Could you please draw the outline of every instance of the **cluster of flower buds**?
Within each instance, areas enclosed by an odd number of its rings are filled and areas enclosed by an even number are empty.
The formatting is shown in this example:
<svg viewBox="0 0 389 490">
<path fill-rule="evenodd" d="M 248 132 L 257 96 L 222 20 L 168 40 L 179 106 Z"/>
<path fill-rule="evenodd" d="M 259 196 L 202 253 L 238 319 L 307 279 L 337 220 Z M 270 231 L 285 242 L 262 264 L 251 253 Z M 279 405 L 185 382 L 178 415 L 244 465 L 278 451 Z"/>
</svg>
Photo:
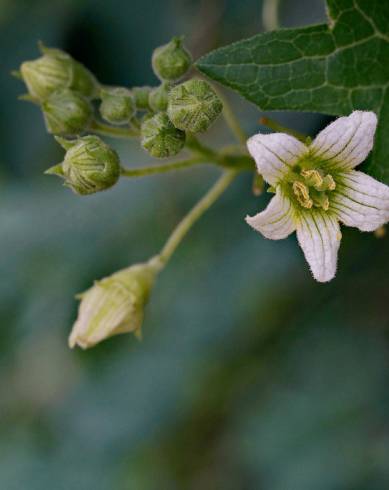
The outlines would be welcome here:
<svg viewBox="0 0 389 490">
<path fill-rule="evenodd" d="M 120 177 L 120 162 L 116 153 L 96 136 L 87 136 L 88 132 L 94 133 L 99 129 L 109 130 L 111 126 L 126 126 L 130 132 L 139 136 L 141 145 L 154 158 L 165 158 L 175 156 L 184 148 L 188 133 L 205 132 L 222 112 L 222 102 L 208 82 L 194 78 L 181 82 L 182 78 L 187 75 L 192 65 L 192 56 L 184 46 L 182 38 L 176 37 L 166 44 L 157 48 L 152 55 L 152 67 L 161 84 L 155 87 L 144 86 L 131 88 L 102 86 L 88 69 L 65 52 L 39 44 L 41 55 L 37 60 L 22 62 L 18 75 L 25 83 L 29 93 L 21 98 L 40 105 L 48 132 L 54 135 L 67 152 L 63 163 L 52 168 L 46 173 L 54 173 L 65 179 L 66 185 L 82 196 L 111 187 Z M 62 137 L 74 138 L 68 140 Z"/>
</svg>

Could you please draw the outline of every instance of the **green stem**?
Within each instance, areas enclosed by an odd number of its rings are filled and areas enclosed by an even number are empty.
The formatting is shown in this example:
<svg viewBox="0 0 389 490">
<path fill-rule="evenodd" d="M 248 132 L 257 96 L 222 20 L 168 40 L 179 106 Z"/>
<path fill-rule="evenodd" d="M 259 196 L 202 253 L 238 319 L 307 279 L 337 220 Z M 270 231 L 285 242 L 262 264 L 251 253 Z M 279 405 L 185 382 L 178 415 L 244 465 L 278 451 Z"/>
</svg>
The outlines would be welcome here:
<svg viewBox="0 0 389 490">
<path fill-rule="evenodd" d="M 265 126 L 271 129 L 276 132 L 280 132 L 288 134 L 292 136 L 305 143 L 307 139 L 307 136 L 295 130 L 286 127 L 271 119 L 266 117 L 262 117 L 259 121 L 260 124 Z"/>
<path fill-rule="evenodd" d="M 242 128 L 228 100 L 218 92 L 218 95 L 221 99 L 223 103 L 223 116 L 227 124 L 231 131 L 235 136 L 238 141 L 243 145 L 246 146 L 246 142 L 248 138 L 245 132 Z"/>
<path fill-rule="evenodd" d="M 196 157 L 188 159 L 174 162 L 165 163 L 158 165 L 153 165 L 135 168 L 121 168 L 121 176 L 128 177 L 138 177 L 168 172 L 171 171 L 184 169 L 195 165 L 208 163 L 204 157 Z"/>
<path fill-rule="evenodd" d="M 191 228 L 196 222 L 222 194 L 236 177 L 239 172 L 235 170 L 226 170 L 211 188 L 189 212 L 177 226 L 162 249 L 158 257 L 162 267 L 166 265 L 180 243 Z"/>
<path fill-rule="evenodd" d="M 89 129 L 93 132 L 106 136 L 117 138 L 130 138 L 139 137 L 139 130 L 133 129 L 126 127 L 116 127 L 105 124 L 98 121 L 93 121 L 90 126 Z"/>
<path fill-rule="evenodd" d="M 279 20 L 278 16 L 279 10 L 279 6 L 280 0 L 264 0 L 262 10 L 262 20 L 265 31 L 270 31 L 279 29 L 280 25 L 279 24 Z"/>
</svg>

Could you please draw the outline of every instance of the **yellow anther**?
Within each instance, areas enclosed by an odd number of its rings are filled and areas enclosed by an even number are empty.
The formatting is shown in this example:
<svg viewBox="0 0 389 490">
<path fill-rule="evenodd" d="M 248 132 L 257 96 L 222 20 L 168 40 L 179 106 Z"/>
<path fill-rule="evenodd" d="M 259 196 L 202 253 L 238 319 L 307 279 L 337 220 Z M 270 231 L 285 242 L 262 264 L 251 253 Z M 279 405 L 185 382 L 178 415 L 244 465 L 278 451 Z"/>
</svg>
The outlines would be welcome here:
<svg viewBox="0 0 389 490">
<path fill-rule="evenodd" d="M 309 170 L 305 169 L 301 171 L 301 174 L 304 178 L 309 186 L 313 186 L 316 188 L 320 187 L 323 183 L 323 179 L 321 175 L 318 170 L 313 169 Z"/>
<path fill-rule="evenodd" d="M 323 185 L 321 186 L 326 187 L 322 190 L 327 190 L 331 191 L 335 190 L 336 186 L 336 184 L 332 176 L 333 175 L 328 174 L 324 177 L 323 181 Z"/>
<path fill-rule="evenodd" d="M 302 207 L 304 207 L 308 209 L 312 208 L 313 204 L 313 202 L 309 195 L 309 190 L 307 186 L 303 183 L 298 181 L 294 181 L 296 182 L 293 182 L 293 191 L 296 196 L 298 201 Z"/>
</svg>

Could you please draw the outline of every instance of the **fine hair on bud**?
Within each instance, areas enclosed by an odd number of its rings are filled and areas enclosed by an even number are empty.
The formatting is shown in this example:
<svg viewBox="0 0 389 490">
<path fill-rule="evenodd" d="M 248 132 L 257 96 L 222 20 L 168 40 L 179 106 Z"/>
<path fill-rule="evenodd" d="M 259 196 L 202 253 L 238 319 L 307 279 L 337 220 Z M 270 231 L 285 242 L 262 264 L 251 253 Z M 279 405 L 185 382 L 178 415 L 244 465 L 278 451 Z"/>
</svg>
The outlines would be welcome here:
<svg viewBox="0 0 389 490">
<path fill-rule="evenodd" d="M 194 133 L 204 132 L 208 129 L 221 113 L 223 108 L 222 102 L 214 90 L 207 81 L 196 79 L 191 79 L 171 89 L 168 96 L 168 107 L 167 112 L 170 119 L 176 128 Z"/>
<path fill-rule="evenodd" d="M 170 42 L 155 49 L 152 56 L 152 65 L 155 75 L 163 81 L 176 81 L 184 76 L 191 66 L 192 62 L 192 58 L 190 52 L 182 45 L 182 38 L 178 37 L 174 37 Z"/>
<path fill-rule="evenodd" d="M 60 135 L 76 135 L 81 133 L 87 128 L 92 116 L 92 108 L 88 100 L 80 94 L 67 89 L 61 91 L 55 92 L 42 102 L 42 109 L 48 133 Z"/>
<path fill-rule="evenodd" d="M 141 145 L 150 155 L 156 158 L 165 158 L 173 156 L 180 152 L 184 146 L 186 137 L 185 133 L 174 126 L 169 119 L 166 113 L 160 112 L 153 116 L 144 120 L 141 127 Z"/>
<path fill-rule="evenodd" d="M 136 105 L 132 93 L 127 89 L 123 87 L 117 87 L 107 88 L 109 87 L 101 89 L 100 93 L 101 103 L 99 109 L 102 118 L 111 124 L 116 125 L 127 124 L 134 115 L 136 111 Z"/>
<path fill-rule="evenodd" d="M 169 83 L 162 83 L 161 85 L 151 90 L 149 97 L 149 105 L 150 109 L 154 112 L 159 112 L 166 111 L 168 104 Z"/>
<path fill-rule="evenodd" d="M 120 161 L 117 153 L 97 136 L 89 135 L 73 140 L 68 140 L 57 137 L 57 141 L 67 150 L 63 162 L 47 170 L 46 174 L 55 174 L 61 177 L 65 180 L 65 186 L 70 187 L 76 194 L 83 195 L 92 194 L 112 187 L 118 180 L 120 176 Z"/>
<path fill-rule="evenodd" d="M 88 70 L 80 63 L 73 59 L 70 55 L 59 49 L 49 48 L 39 44 L 42 56 L 34 60 L 23 62 L 20 68 L 21 75 L 28 89 L 30 95 L 40 100 L 44 100 L 57 90 L 70 89 L 83 95 L 89 98 L 93 98 L 96 94 L 98 83 L 92 73 Z"/>
<path fill-rule="evenodd" d="M 149 102 L 149 95 L 151 91 L 151 87 L 145 86 L 141 86 L 143 87 L 133 87 L 131 90 L 135 103 L 137 109 L 141 111 L 147 111 L 150 109 Z"/>
</svg>

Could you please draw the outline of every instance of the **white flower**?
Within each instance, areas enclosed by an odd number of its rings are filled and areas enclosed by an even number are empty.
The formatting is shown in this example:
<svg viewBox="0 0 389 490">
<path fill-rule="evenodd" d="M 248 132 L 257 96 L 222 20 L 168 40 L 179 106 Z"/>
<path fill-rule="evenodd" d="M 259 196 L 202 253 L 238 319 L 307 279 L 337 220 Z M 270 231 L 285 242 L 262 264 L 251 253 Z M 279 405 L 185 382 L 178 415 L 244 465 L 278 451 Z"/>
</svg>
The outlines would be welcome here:
<svg viewBox="0 0 389 490">
<path fill-rule="evenodd" d="M 246 222 L 269 239 L 283 239 L 296 230 L 298 240 L 315 279 L 321 282 L 329 281 L 336 275 L 337 255 L 341 237 L 339 222 L 349 226 L 356 227 L 363 231 L 373 231 L 389 221 L 389 187 L 367 175 L 353 169 L 364 161 L 372 148 L 377 121 L 377 116 L 372 112 L 356 111 L 347 117 L 340 117 L 319 133 L 312 143 L 307 146 L 293 137 L 283 133 L 263 134 L 254 135 L 247 142 L 248 150 L 255 160 L 259 172 L 275 191 L 275 195 L 265 210 L 255 216 L 246 218 Z"/>
</svg>

